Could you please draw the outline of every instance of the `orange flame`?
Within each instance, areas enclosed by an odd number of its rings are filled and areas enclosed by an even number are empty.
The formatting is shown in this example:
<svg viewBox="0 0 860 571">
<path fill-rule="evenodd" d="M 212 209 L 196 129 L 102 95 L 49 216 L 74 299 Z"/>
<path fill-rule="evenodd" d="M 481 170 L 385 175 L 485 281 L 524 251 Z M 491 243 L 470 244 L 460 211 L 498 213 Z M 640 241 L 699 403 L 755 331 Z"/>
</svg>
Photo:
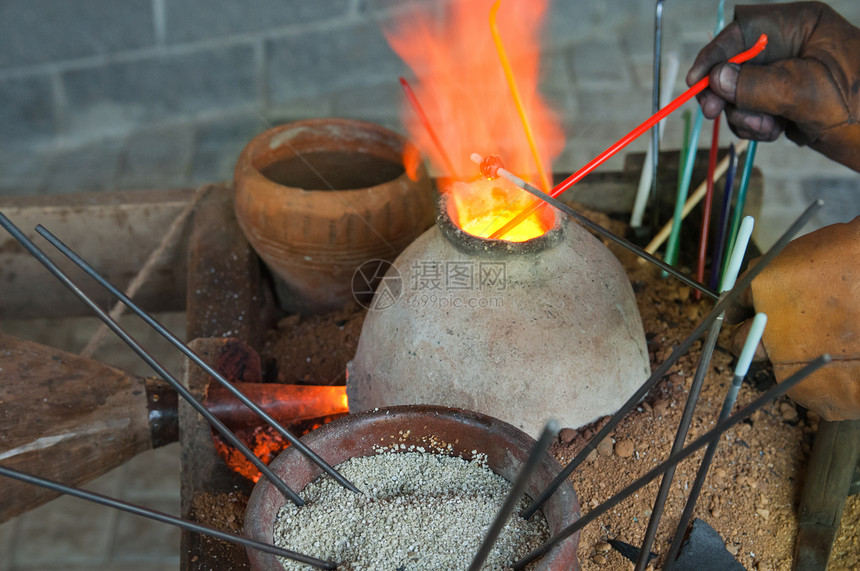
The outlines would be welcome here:
<svg viewBox="0 0 860 571">
<path fill-rule="evenodd" d="M 246 394 L 268 413 L 284 425 L 294 434 L 303 435 L 348 412 L 348 402 L 345 386 L 280 385 L 276 383 L 253 385 L 257 390 L 257 394 L 249 394 L 247 388 L 253 386 L 239 383 Z M 233 429 L 235 433 L 252 451 L 258 458 L 268 465 L 289 443 L 285 438 L 233 397 L 216 385 L 209 388 L 206 405 L 223 422 Z M 260 472 L 241 452 L 230 444 L 217 432 L 213 430 L 212 435 L 216 452 L 232 470 L 255 482 L 260 478 Z"/>
<path fill-rule="evenodd" d="M 403 162 L 405 171 L 410 180 L 414 182 L 418 180 L 418 172 L 421 160 L 420 152 L 414 145 L 408 144 L 404 147 L 403 158 Z"/>
<path fill-rule="evenodd" d="M 508 169 L 526 178 L 538 179 L 549 174 L 539 172 L 491 33 L 489 15 L 494 0 L 472 0 L 453 3 L 441 22 L 426 12 L 413 12 L 399 20 L 395 28 L 386 31 L 386 36 L 393 49 L 412 69 L 417 79 L 413 86 L 415 94 L 443 149 L 438 146 L 413 109 L 404 103 L 403 118 L 411 139 L 446 177 L 463 181 L 476 178 L 477 168 L 470 160 L 471 153 L 502 156 Z M 546 166 L 564 147 L 564 137 L 558 118 L 538 93 L 540 28 L 547 6 L 546 0 L 508 0 L 501 5 L 496 21 L 500 37 L 504 42 L 512 74 L 515 78 L 523 111 L 528 118 L 537 152 Z M 471 224 L 472 200 L 480 200 L 479 211 L 487 212 L 487 201 L 495 198 L 496 204 L 489 209 L 496 229 L 533 200 L 527 195 L 520 200 L 521 192 L 505 182 L 494 181 L 489 190 L 500 189 L 489 197 L 478 191 L 488 185 L 481 183 L 469 193 L 459 184 L 447 190 L 459 196 L 453 200 L 461 227 Z M 538 236 L 550 228 L 545 219 L 535 216 L 532 226 Z M 480 236 L 490 236 L 483 232 L 484 221 L 474 222 Z"/>
</svg>

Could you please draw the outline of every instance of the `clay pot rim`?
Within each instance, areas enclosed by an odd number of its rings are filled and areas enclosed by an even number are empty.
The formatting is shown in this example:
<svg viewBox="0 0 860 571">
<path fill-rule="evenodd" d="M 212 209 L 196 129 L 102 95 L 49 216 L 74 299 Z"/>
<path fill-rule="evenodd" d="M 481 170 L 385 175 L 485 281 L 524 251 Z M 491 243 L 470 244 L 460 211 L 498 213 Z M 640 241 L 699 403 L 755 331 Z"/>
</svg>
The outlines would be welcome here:
<svg viewBox="0 0 860 571">
<path fill-rule="evenodd" d="M 567 218 L 559 212 L 555 211 L 555 223 L 549 230 L 542 235 L 532 239 L 521 242 L 515 242 L 499 239 L 482 238 L 466 232 L 454 223 L 449 213 L 448 194 L 441 194 L 437 206 L 436 223 L 442 234 L 457 250 L 470 255 L 488 257 L 509 257 L 513 255 L 530 256 L 555 247 L 564 240 Z"/>
<path fill-rule="evenodd" d="M 333 201 L 340 201 L 336 193 L 355 194 L 394 184 L 408 185 L 413 182 L 406 171 L 397 177 L 373 186 L 344 189 L 306 189 L 276 183 L 262 174 L 261 169 L 260 157 L 268 153 L 276 157 L 265 165 L 296 154 L 283 142 L 273 147 L 272 142 L 276 137 L 292 130 L 307 128 L 312 129 L 322 127 L 348 127 L 357 133 L 363 131 L 379 135 L 396 144 L 389 147 L 392 154 L 371 153 L 375 156 L 398 162 L 402 167 L 404 150 L 411 144 L 404 136 L 384 126 L 371 122 L 345 118 L 330 117 L 300 120 L 271 127 L 253 137 L 241 151 L 234 168 L 234 185 L 253 184 L 259 188 L 264 188 L 267 192 L 294 195 L 310 194 L 322 197 L 329 197 Z M 417 181 L 429 180 L 429 175 L 423 162 L 419 162 L 416 171 Z M 336 138 L 329 138 L 328 143 L 337 142 Z M 283 148 L 286 152 L 277 152 Z"/>
</svg>

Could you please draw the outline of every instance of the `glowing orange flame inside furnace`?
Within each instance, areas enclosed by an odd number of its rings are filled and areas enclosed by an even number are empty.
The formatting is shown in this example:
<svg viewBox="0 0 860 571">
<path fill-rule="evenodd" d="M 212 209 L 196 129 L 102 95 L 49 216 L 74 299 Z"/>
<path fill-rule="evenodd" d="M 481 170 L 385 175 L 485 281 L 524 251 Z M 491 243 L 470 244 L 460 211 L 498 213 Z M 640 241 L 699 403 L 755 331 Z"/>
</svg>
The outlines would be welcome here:
<svg viewBox="0 0 860 571">
<path fill-rule="evenodd" d="M 410 66 L 417 80 L 409 81 L 439 141 L 438 146 L 414 110 L 404 101 L 403 119 L 412 141 L 447 179 L 457 181 L 444 190 L 451 193 L 453 208 L 452 219 L 468 232 L 485 238 L 535 199 L 503 180 L 466 182 L 474 180 L 479 170 L 470 160 L 471 153 L 502 156 L 507 169 L 528 179 L 539 180 L 540 176 L 490 31 L 489 15 L 493 0 L 471 0 L 453 3 L 441 20 L 434 14 L 410 11 L 385 34 L 394 51 Z M 563 149 L 564 137 L 558 118 L 538 93 L 540 29 L 547 5 L 546 0 L 505 0 L 498 11 L 497 24 L 535 141 L 542 163 L 547 166 Z M 553 222 L 538 214 L 503 238 L 512 241 L 522 241 L 544 234 Z"/>
<path fill-rule="evenodd" d="M 480 237 L 488 237 L 531 203 L 533 199 L 530 195 L 501 177 L 492 181 L 482 178 L 469 182 L 454 181 L 449 183 L 449 215 L 454 223 L 467 233 Z M 541 236 L 551 228 L 555 219 L 551 209 L 540 209 L 505 235 L 504 240 L 512 242 L 523 242 Z"/>
</svg>

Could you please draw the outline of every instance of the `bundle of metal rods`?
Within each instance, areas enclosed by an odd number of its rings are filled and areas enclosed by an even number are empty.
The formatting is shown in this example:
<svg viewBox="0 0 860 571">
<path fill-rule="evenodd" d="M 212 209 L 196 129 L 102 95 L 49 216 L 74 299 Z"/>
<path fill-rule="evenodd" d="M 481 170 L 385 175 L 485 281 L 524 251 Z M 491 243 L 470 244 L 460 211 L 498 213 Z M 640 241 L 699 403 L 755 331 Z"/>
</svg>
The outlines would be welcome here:
<svg viewBox="0 0 860 571">
<path fill-rule="evenodd" d="M 670 456 L 662 463 L 547 541 L 540 547 L 513 565 L 515 569 L 522 569 L 652 480 L 663 475 L 665 484 L 671 481 L 672 470 L 679 462 L 705 446 L 713 447 L 723 433 L 767 403 L 783 394 L 813 371 L 830 361 L 824 354 L 786 381 L 772 388 L 732 416 L 727 414 L 745 372 L 738 369 L 720 421 L 715 427 L 687 446 L 682 446 L 689 422 L 682 422 Z M 711 312 L 593 437 L 584 448 L 529 507 L 522 517 L 533 515 L 597 445 L 636 405 L 706 330 L 710 329 L 706 346 L 712 347 L 724 311 L 747 287 L 823 204 L 819 200 L 810 206 L 751 270 L 735 283 L 723 283 L 723 291 Z M 78 297 L 150 366 L 167 381 L 215 428 L 248 457 L 277 488 L 297 505 L 303 505 L 301 498 L 264 464 L 225 426 L 200 403 L 113 319 L 79 288 L 71 280 L 53 261 L 1 212 L 0 224 L 58 279 Z M 312 461 L 347 489 L 360 494 L 358 489 L 238 390 L 183 343 L 91 267 L 78 255 L 45 228 L 38 225 L 37 232 L 172 343 L 180 351 L 214 378 L 286 438 Z M 196 532 L 205 534 L 324 569 L 336 569 L 336 563 L 245 538 L 128 503 L 0 466 L 1 475 Z M 550 420 L 528 459 L 521 468 L 508 497 L 498 513 L 470 567 L 470 571 L 480 569 L 504 524 L 510 517 L 513 507 L 521 497 L 532 471 L 546 451 L 557 429 L 555 422 Z M 569 216 L 581 222 L 583 217 L 564 204 L 523 182 L 522 187 Z M 750 232 L 745 230 L 732 255 L 735 276 Z M 659 497 L 651 520 L 658 523 L 662 509 Z M 710 351 L 703 351 L 699 370 L 706 369 Z M 691 415 L 696 403 L 692 390 L 687 406 Z M 673 543 L 673 550 L 685 531 L 680 525 Z M 701 478 L 707 470 L 708 464 L 702 463 Z M 632 251 L 641 255 L 639 248 L 631 247 Z M 641 553 L 648 553 L 647 541 Z M 696 379 L 700 384 L 702 376 L 697 373 Z M 692 493 L 689 502 L 696 503 Z"/>
</svg>

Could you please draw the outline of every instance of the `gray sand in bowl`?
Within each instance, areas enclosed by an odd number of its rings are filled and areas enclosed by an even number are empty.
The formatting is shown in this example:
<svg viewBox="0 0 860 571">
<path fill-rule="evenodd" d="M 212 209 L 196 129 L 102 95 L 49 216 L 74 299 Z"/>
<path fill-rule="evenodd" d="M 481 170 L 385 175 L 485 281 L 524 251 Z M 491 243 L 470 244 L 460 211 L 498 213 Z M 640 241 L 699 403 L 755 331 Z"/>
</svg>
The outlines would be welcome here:
<svg viewBox="0 0 860 571">
<path fill-rule="evenodd" d="M 336 468 L 363 492 L 364 496 L 347 491 L 328 476 L 318 478 L 299 493 L 307 504 L 299 509 L 288 501 L 279 513 L 274 526 L 274 543 L 278 546 L 339 563 L 338 570 L 438 571 L 467 569 L 481 542 L 511 487 L 508 481 L 492 472 L 481 454 L 470 460 L 419 451 L 398 453 L 389 452 L 348 460 Z M 503 570 L 548 539 L 548 524 L 540 512 L 527 521 L 518 516 L 528 505 L 528 499 L 522 499 L 498 539 L 483 568 L 487 570 Z M 285 569 L 313 569 L 306 565 L 282 559 Z"/>
</svg>

